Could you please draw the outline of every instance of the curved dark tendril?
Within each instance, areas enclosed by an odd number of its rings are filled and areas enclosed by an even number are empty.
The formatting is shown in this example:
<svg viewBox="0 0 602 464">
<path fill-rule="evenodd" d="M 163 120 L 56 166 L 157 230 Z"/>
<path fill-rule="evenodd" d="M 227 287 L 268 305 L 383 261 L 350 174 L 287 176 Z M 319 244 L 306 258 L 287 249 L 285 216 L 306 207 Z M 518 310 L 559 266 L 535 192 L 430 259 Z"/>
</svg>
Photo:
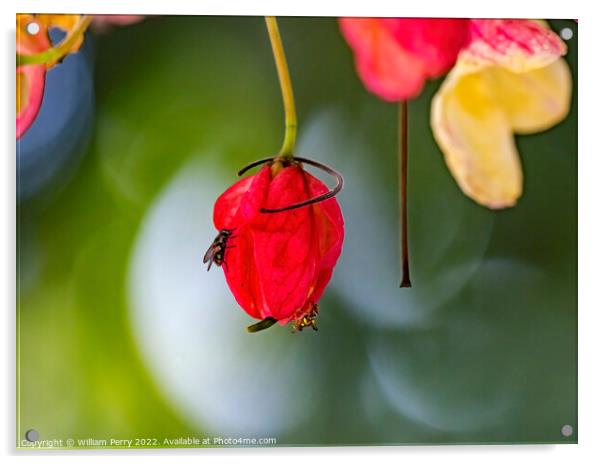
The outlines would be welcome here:
<svg viewBox="0 0 602 464">
<path fill-rule="evenodd" d="M 242 175 L 250 169 L 259 165 L 270 161 L 274 161 L 276 159 L 273 157 L 269 157 L 271 158 L 267 158 L 256 161 L 244 167 L 240 170 L 238 171 L 237 175 L 240 176 Z"/>
<path fill-rule="evenodd" d="M 273 209 L 263 208 L 259 209 L 261 213 L 276 213 L 299 208 L 324 201 L 333 197 L 339 193 L 342 189 L 344 184 L 344 180 L 341 174 L 332 168 L 326 165 L 313 160 L 300 157 L 295 157 L 294 160 L 311 165 L 320 169 L 334 177 L 337 181 L 337 185 L 332 189 L 325 193 L 305 201 L 282 207 Z M 256 161 L 242 168 L 238 173 L 239 176 L 243 174 L 250 169 L 261 164 L 274 160 L 274 158 L 268 158 Z"/>
</svg>

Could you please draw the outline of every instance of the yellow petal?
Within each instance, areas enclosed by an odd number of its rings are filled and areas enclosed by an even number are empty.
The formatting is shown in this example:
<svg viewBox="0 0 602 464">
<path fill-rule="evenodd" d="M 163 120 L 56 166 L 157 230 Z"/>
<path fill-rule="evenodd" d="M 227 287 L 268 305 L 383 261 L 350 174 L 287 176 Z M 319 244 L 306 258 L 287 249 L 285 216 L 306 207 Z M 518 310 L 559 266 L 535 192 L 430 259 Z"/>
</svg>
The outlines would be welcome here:
<svg viewBox="0 0 602 464">
<path fill-rule="evenodd" d="M 443 151 L 446 163 L 461 189 L 477 202 L 491 208 L 501 208 L 514 205 L 522 193 L 522 171 L 513 133 L 528 134 L 548 129 L 563 119 L 569 111 L 572 85 L 570 71 L 562 56 L 567 48 L 557 35 L 542 22 L 511 20 L 473 20 L 475 40 L 460 55 L 455 66 L 448 75 L 432 101 L 431 124 L 435 138 Z"/>
<path fill-rule="evenodd" d="M 492 208 L 501 208 L 514 205 L 522 192 L 522 174 L 519 157 L 514 143 L 512 130 L 503 108 L 498 102 L 498 97 L 484 75 L 486 71 L 464 74 L 460 61 L 446 79 L 441 88 L 432 100 L 431 123 L 434 135 L 444 154 L 445 160 L 453 176 L 464 193 L 479 203 Z"/>
<path fill-rule="evenodd" d="M 560 59 L 548 66 L 524 73 L 517 74 L 498 67 L 492 68 L 490 75 L 498 95 L 503 96 L 499 101 L 505 112 L 514 131 L 520 134 L 526 134 L 538 132 L 548 129 L 564 119 L 569 112 L 571 99 L 572 81 L 569 67 L 565 60 Z"/>
<path fill-rule="evenodd" d="M 68 35 L 77 26 L 82 19 L 82 15 L 72 14 L 40 14 L 35 16 L 35 19 L 47 29 L 56 28 L 63 30 Z M 79 51 L 84 39 L 84 34 L 81 34 L 73 43 L 67 53 L 73 53 Z M 49 68 L 55 65 L 55 61 L 46 64 Z"/>
<path fill-rule="evenodd" d="M 444 154 L 445 160 L 453 176 L 464 193 L 479 203 L 491 208 L 501 208 L 513 206 L 522 193 L 522 173 L 519 156 L 514 139 L 514 133 L 526 134 L 545 130 L 562 120 L 569 111 L 572 84 L 569 67 L 563 59 L 559 59 L 546 66 L 523 72 L 515 72 L 500 66 L 479 64 L 475 66 L 474 56 L 466 54 L 461 57 L 442 85 L 432 102 L 431 123 L 435 138 Z"/>
<path fill-rule="evenodd" d="M 40 14 L 36 15 L 36 19 L 43 24 L 49 29 L 53 27 L 59 28 L 66 32 L 72 29 L 79 21 L 81 15 L 73 14 Z"/>
</svg>

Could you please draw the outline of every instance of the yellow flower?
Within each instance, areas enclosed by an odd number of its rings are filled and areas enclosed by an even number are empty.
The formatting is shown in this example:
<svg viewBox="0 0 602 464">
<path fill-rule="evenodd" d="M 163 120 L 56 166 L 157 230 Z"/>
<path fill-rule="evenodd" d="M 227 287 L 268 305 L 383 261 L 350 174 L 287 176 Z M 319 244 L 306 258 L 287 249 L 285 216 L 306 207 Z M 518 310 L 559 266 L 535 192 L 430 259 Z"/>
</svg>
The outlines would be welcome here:
<svg viewBox="0 0 602 464">
<path fill-rule="evenodd" d="M 461 52 L 456 63 L 432 101 L 431 124 L 435 138 L 441 148 L 450 171 L 465 194 L 479 203 L 490 208 L 502 208 L 514 205 L 522 193 L 523 178 L 520 160 L 513 134 L 530 134 L 546 130 L 561 121 L 568 114 L 572 88 L 570 71 L 562 56 L 567 52 L 564 43 L 542 23 L 524 20 L 473 20 L 473 39 L 469 47 Z"/>
</svg>

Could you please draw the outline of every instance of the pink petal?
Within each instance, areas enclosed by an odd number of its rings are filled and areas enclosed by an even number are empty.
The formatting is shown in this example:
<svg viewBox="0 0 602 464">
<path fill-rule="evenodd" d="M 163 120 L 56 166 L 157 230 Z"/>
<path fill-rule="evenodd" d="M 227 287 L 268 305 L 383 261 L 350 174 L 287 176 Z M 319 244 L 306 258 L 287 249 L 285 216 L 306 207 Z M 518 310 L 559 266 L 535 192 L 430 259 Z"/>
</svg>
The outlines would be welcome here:
<svg viewBox="0 0 602 464">
<path fill-rule="evenodd" d="M 18 85 L 17 86 L 17 99 L 21 100 L 20 109 L 16 117 L 16 138 L 18 139 L 24 134 L 34 121 L 39 111 L 43 99 L 46 69 L 45 65 L 29 65 L 18 67 L 16 71 Z"/>
<path fill-rule="evenodd" d="M 515 72 L 523 72 L 548 65 L 566 53 L 566 45 L 554 32 L 543 24 L 532 20 L 518 19 L 481 19 L 471 21 L 471 32 L 472 40 L 467 52 L 481 62 L 499 65 Z"/>
<path fill-rule="evenodd" d="M 339 22 L 342 33 L 354 52 L 357 72 L 367 89 L 386 101 L 393 102 L 417 96 L 422 89 L 426 73 L 423 60 L 403 49 L 379 19 L 371 18 L 340 18 Z"/>
<path fill-rule="evenodd" d="M 459 51 L 469 43 L 470 35 L 470 20 L 466 19 L 446 18 L 381 18 L 381 22 L 391 33 L 402 48 L 418 57 L 424 62 L 425 76 L 431 78 L 438 77 L 448 71 L 456 61 Z"/>
</svg>

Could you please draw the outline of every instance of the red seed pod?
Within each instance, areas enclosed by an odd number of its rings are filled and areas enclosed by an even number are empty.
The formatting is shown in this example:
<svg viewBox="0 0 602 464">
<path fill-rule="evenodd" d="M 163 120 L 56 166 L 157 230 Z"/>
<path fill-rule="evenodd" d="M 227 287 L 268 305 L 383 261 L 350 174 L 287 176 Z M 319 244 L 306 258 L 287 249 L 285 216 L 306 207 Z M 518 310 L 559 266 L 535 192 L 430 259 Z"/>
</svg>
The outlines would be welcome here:
<svg viewBox="0 0 602 464">
<path fill-rule="evenodd" d="M 256 174 L 243 178 L 228 189 L 217 199 L 214 210 L 214 225 L 219 230 L 235 230 L 235 237 L 229 240 L 223 256 L 223 267 L 227 282 L 237 302 L 252 318 L 274 320 L 283 325 L 312 314 L 330 279 L 341 250 L 344 233 L 344 226 L 340 207 L 334 196 L 342 186 L 342 178 L 332 170 L 310 160 L 302 161 L 319 166 L 336 175 L 340 185 L 332 191 L 321 181 L 306 171 L 298 161 L 278 161 L 265 163 Z"/>
</svg>

